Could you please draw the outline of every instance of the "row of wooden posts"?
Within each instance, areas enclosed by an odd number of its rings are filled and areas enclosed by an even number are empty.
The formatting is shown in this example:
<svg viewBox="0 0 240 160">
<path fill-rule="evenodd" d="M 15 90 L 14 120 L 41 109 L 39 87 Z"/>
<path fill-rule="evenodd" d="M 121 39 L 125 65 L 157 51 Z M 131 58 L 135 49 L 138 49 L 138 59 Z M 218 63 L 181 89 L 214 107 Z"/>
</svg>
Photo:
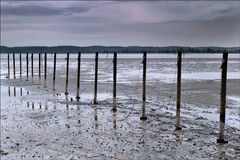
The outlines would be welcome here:
<svg viewBox="0 0 240 160">
<path fill-rule="evenodd" d="M 220 116 L 219 137 L 217 140 L 218 143 L 228 143 L 224 138 L 225 119 L 226 103 L 226 91 L 227 73 L 227 69 L 228 53 L 223 53 L 222 64 L 221 88 L 220 99 Z M 177 88 L 176 111 L 176 130 L 181 130 L 180 119 L 181 97 L 181 72 L 182 56 L 182 52 L 178 52 L 177 57 Z M 147 120 L 145 108 L 146 98 L 146 80 L 147 58 L 147 52 L 143 52 L 143 70 L 142 93 L 142 111 L 140 119 L 143 120 Z M 112 110 L 115 112 L 117 111 L 116 102 L 116 95 L 117 73 L 117 54 L 115 51 L 113 54 L 113 106 Z M 100 53 L 96 52 L 95 57 L 95 69 L 94 92 L 94 96 L 93 103 L 97 105 L 97 96 L 98 74 L 98 57 Z M 76 98 L 78 102 L 80 98 L 80 91 L 79 93 L 80 85 L 80 74 L 81 58 L 81 54 L 79 51 L 78 56 L 78 60 L 77 83 L 77 93 Z M 69 53 L 67 53 L 67 59 L 66 57 L 67 62 L 66 67 L 66 75 L 65 94 L 68 94 L 69 59 Z M 46 87 L 47 73 L 47 53 L 45 53 L 44 60 L 44 87 Z M 55 90 L 56 72 L 56 53 L 54 53 L 53 79 L 53 90 Z M 29 62 L 28 53 L 26 53 L 26 77 L 28 82 L 29 76 L 29 65 L 28 67 Z M 19 56 L 20 66 L 20 79 L 22 79 L 22 55 L 20 52 Z M 15 60 L 15 53 L 13 53 L 13 75 L 16 79 Z M 39 80 L 41 80 L 41 53 L 39 53 Z M 10 78 L 10 56 L 8 53 L 8 78 Z M 33 79 L 33 52 L 31 58 L 31 74 Z"/>
</svg>

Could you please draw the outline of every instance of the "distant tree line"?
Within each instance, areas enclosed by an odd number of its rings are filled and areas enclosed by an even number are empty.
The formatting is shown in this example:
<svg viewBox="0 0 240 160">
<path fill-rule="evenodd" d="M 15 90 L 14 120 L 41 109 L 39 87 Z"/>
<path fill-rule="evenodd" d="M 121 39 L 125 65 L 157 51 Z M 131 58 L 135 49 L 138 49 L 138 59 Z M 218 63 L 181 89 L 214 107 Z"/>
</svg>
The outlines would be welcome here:
<svg viewBox="0 0 240 160">
<path fill-rule="evenodd" d="M 79 52 L 86 53 L 93 53 L 97 52 L 102 53 L 111 53 L 115 52 L 120 53 L 140 53 L 144 51 L 146 51 L 149 53 L 175 53 L 179 51 L 181 51 L 185 53 L 221 53 L 226 51 L 229 53 L 240 53 L 240 47 L 232 47 L 228 48 L 222 47 L 186 47 L 178 46 L 158 47 L 151 47 L 131 46 L 126 47 L 118 46 L 90 46 L 86 47 L 70 46 L 54 46 L 50 47 L 44 46 L 33 46 L 17 47 L 13 47 L 1 46 L 1 53 L 23 53 L 27 52 L 32 53 L 45 53 L 45 52 L 49 53 L 53 52 L 58 53 L 75 53 Z"/>
</svg>

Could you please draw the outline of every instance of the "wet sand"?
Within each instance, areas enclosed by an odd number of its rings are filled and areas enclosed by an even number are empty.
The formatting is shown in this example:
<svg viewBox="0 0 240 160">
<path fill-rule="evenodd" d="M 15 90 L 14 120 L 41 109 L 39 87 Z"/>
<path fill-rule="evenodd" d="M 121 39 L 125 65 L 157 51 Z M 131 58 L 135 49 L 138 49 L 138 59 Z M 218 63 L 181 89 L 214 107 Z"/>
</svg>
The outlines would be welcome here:
<svg viewBox="0 0 240 160">
<path fill-rule="evenodd" d="M 183 78 L 182 87 L 181 125 L 183 127 L 181 131 L 175 131 L 175 90 L 176 86 L 174 76 L 176 63 L 172 60 L 153 59 L 148 61 L 147 80 L 147 103 L 146 107 L 147 121 L 140 121 L 141 106 L 142 76 L 141 59 L 119 59 L 118 63 L 117 104 L 117 113 L 112 112 L 112 59 L 99 60 L 98 105 L 92 105 L 93 96 L 94 60 L 90 59 L 82 59 L 80 91 L 80 103 L 76 101 L 76 85 L 77 71 L 74 59 L 70 65 L 69 95 L 65 96 L 65 61 L 61 60 L 57 67 L 56 92 L 52 88 L 52 68 L 50 62 L 48 74 L 47 87 L 44 87 L 43 75 L 39 85 L 38 70 L 36 66 L 34 78 L 27 81 L 25 75 L 22 80 L 1 78 L 1 159 L 72 159 L 205 159 L 240 159 L 240 113 L 239 88 L 240 80 L 231 75 L 227 85 L 227 110 L 225 135 L 229 143 L 224 145 L 217 144 L 219 122 L 219 99 L 220 83 L 219 79 Z M 186 59 L 183 64 L 183 76 L 192 73 L 211 71 L 212 72 L 220 72 L 219 65 L 221 61 L 217 60 L 212 64 L 208 62 L 202 70 L 200 64 L 206 62 L 202 60 L 192 60 Z M 236 72 L 240 62 L 233 63 L 229 62 L 229 72 Z M 169 77 L 158 77 L 158 72 L 161 76 L 167 73 Z M 162 70 L 163 66 L 167 69 Z"/>
</svg>

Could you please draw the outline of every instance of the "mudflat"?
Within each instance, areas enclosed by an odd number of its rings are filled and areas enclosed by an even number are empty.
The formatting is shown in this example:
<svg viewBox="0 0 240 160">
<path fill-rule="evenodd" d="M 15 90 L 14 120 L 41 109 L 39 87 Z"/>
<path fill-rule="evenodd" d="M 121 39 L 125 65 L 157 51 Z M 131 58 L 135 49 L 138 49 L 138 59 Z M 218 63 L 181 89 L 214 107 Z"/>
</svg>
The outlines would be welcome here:
<svg viewBox="0 0 240 160">
<path fill-rule="evenodd" d="M 195 58 L 183 58 L 182 73 L 181 131 L 175 131 L 176 113 L 176 58 L 153 58 L 147 60 L 147 91 L 146 114 L 148 119 L 144 121 L 139 120 L 142 107 L 142 58 L 124 58 L 118 59 L 117 74 L 117 112 L 112 112 L 112 58 L 99 59 L 98 104 L 93 105 L 94 77 L 94 58 L 88 58 L 82 59 L 80 85 L 80 102 L 76 101 L 77 71 L 77 58 L 70 59 L 68 95 L 65 95 L 66 62 L 63 56 L 57 59 L 56 90 L 53 92 L 52 71 L 52 58 L 48 63 L 48 74 L 45 88 L 43 72 L 39 80 L 38 69 L 38 60 L 34 59 L 34 79 L 31 78 L 31 72 L 29 72 L 29 80 L 26 81 L 26 70 L 23 66 L 23 78 L 19 79 L 19 68 L 16 69 L 17 78 L 6 79 L 6 71 L 7 67 L 6 60 L 2 60 L 1 69 L 1 159 L 5 160 L 16 159 L 114 159 L 240 159 L 240 76 L 239 70 L 240 60 L 234 58 L 229 60 L 228 69 L 227 94 L 227 108 L 225 136 L 229 143 L 223 145 L 216 143 L 219 129 L 219 113 L 220 97 L 221 59 Z"/>
</svg>

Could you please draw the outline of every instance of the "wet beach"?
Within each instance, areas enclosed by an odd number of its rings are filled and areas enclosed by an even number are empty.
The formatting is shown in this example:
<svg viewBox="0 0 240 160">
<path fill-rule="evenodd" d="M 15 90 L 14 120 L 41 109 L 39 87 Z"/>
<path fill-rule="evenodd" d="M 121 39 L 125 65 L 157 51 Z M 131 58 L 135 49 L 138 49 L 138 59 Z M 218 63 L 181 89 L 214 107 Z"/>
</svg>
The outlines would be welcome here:
<svg viewBox="0 0 240 160">
<path fill-rule="evenodd" d="M 34 54 L 33 80 L 31 74 L 31 64 L 29 59 L 29 80 L 26 82 L 26 66 L 25 57 L 23 53 L 23 75 L 21 80 L 19 73 L 19 59 L 16 53 L 16 79 L 13 78 L 13 71 L 11 67 L 11 79 L 6 78 L 7 74 L 7 62 L 6 55 L 1 55 L 1 159 L 77 159 L 209 159 L 240 159 L 240 73 L 239 69 L 240 63 L 238 55 L 229 58 L 228 67 L 226 123 L 225 136 L 229 143 L 224 145 L 216 143 L 219 130 L 220 83 L 221 75 L 221 55 L 210 55 L 203 57 L 195 55 L 184 55 L 182 65 L 182 76 L 181 131 L 175 131 L 176 113 L 176 54 L 169 55 L 149 56 L 147 63 L 147 81 L 146 114 L 148 119 L 141 122 L 140 117 L 142 106 L 142 54 L 129 58 L 119 55 L 117 67 L 117 112 L 112 112 L 112 101 L 113 73 L 112 54 L 104 55 L 99 57 L 98 91 L 97 104 L 93 104 L 94 80 L 94 54 L 82 58 L 81 65 L 80 88 L 80 102 L 76 101 L 77 71 L 77 56 L 70 53 L 69 82 L 68 95 L 65 95 L 66 63 L 66 54 L 57 55 L 56 79 L 55 90 L 53 90 L 53 55 L 48 54 L 47 80 L 45 85 L 43 73 L 44 69 L 42 64 L 41 80 L 38 74 L 38 54 Z"/>
</svg>

